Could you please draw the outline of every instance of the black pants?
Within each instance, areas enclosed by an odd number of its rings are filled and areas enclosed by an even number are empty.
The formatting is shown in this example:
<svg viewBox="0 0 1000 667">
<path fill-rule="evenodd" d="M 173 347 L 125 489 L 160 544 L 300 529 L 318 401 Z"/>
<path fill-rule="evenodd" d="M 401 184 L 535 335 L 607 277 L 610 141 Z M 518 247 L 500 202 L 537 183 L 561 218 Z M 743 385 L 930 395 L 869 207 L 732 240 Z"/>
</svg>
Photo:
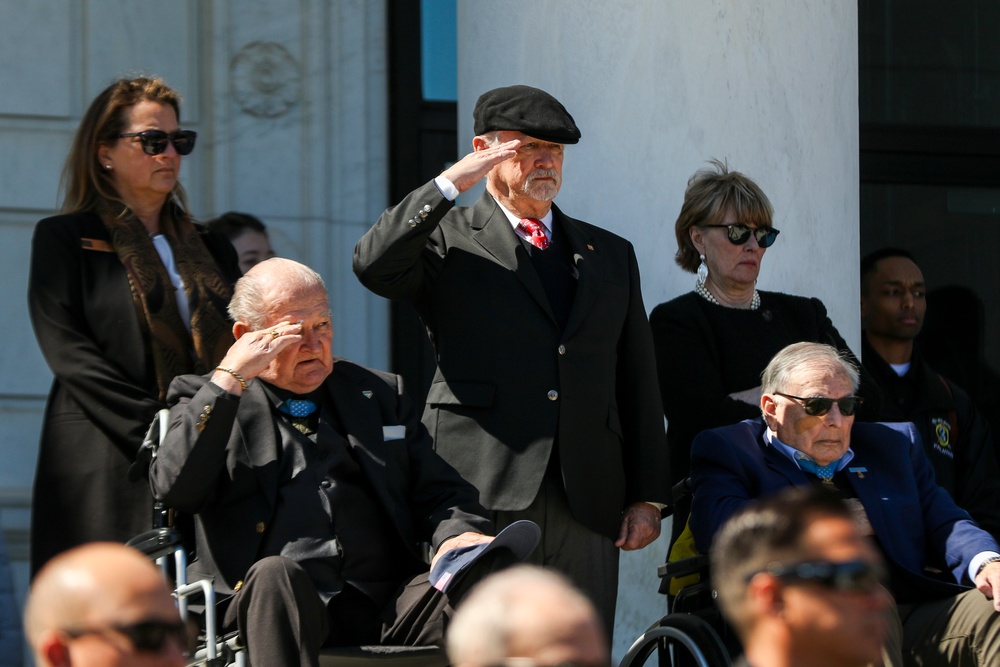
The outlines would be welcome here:
<svg viewBox="0 0 1000 667">
<path fill-rule="evenodd" d="M 319 651 L 323 646 L 345 646 L 377 644 L 415 646 L 442 645 L 446 621 L 451 612 L 448 597 L 430 586 L 425 573 L 403 583 L 387 606 L 381 609 L 364 594 L 349 586 L 325 606 L 303 567 L 292 560 L 277 555 L 259 561 L 252 566 L 226 612 L 225 626 L 237 628 L 247 648 L 251 665 L 270 667 L 317 667 Z"/>
</svg>

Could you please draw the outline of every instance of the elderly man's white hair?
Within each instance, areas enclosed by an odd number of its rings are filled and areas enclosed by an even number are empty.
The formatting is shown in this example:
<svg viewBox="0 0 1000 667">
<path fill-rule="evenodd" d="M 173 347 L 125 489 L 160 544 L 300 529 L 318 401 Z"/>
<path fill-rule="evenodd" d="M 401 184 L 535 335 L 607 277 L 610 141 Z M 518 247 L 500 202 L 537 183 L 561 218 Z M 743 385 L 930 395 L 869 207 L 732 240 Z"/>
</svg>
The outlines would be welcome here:
<svg viewBox="0 0 1000 667">
<path fill-rule="evenodd" d="M 608 660 L 606 640 L 593 604 L 561 574 L 532 565 L 519 565 L 504 570 L 485 579 L 474 587 L 460 605 L 447 633 L 447 651 L 451 663 L 457 667 L 474 667 L 503 664 L 510 657 L 535 657 L 523 653 L 544 649 L 547 639 L 554 643 L 564 643 L 572 636 L 580 637 L 587 646 L 580 649 L 591 654 L 598 653 L 602 662 Z"/>
<path fill-rule="evenodd" d="M 804 367 L 816 370 L 830 370 L 843 374 L 857 392 L 860 382 L 860 376 L 857 368 L 845 353 L 827 344 L 811 342 L 799 342 L 786 346 L 775 355 L 762 373 L 762 393 L 769 394 L 784 390 L 793 377 Z"/>
<path fill-rule="evenodd" d="M 274 305 L 268 302 L 268 294 L 278 285 L 285 287 L 293 286 L 298 289 L 304 291 L 315 288 L 326 291 L 325 285 L 319 273 L 301 263 L 285 258 L 274 257 L 259 263 L 237 281 L 228 309 L 229 314 L 233 321 L 246 323 L 251 330 L 259 330 L 265 325 L 268 306 Z"/>
</svg>

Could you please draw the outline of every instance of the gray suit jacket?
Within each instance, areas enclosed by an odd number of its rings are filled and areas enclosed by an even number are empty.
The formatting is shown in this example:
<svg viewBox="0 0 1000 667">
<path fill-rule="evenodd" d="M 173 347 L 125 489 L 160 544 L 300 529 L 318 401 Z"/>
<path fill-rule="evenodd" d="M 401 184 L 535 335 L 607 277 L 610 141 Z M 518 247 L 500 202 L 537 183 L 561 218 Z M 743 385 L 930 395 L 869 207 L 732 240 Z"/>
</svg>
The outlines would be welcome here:
<svg viewBox="0 0 1000 667">
<path fill-rule="evenodd" d="M 280 437 L 271 404 L 259 382 L 251 382 L 241 398 L 235 399 L 209 382 L 207 376 L 179 376 L 172 384 L 167 401 L 172 405 L 170 429 L 151 468 L 152 492 L 169 506 L 196 515 L 197 556 L 190 568 L 192 576 L 214 576 L 217 591 L 232 592 L 255 561 L 271 520 L 278 491 Z M 422 540 L 437 548 L 446 538 L 465 532 L 492 533 L 493 527 L 477 499 L 477 492 L 432 450 L 430 439 L 403 390 L 399 376 L 370 370 L 339 359 L 326 383 L 356 458 L 411 553 L 400 555 L 400 581 L 411 568 Z"/>
<path fill-rule="evenodd" d="M 494 511 L 526 509 L 536 495 L 555 446 L 574 518 L 601 534 L 616 537 L 625 505 L 639 501 L 670 502 L 666 447 L 650 329 L 642 299 L 636 258 L 631 243 L 605 230 L 567 216 L 554 207 L 555 222 L 568 242 L 577 280 L 576 294 L 566 327 L 561 331 L 531 260 L 505 216 L 488 193 L 473 207 L 457 208 L 430 182 L 384 213 L 355 247 L 354 270 L 364 285 L 381 296 L 407 301 L 416 307 L 436 349 L 437 368 L 423 417 L 440 454 L 479 489 L 483 504 Z"/>
</svg>

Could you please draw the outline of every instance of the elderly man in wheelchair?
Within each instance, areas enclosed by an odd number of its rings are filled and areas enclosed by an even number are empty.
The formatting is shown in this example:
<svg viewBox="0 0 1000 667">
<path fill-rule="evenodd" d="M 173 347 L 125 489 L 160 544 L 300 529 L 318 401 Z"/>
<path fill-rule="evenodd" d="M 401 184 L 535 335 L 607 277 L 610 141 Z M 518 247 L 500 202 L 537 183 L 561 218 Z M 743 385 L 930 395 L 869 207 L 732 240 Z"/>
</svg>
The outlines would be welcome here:
<svg viewBox="0 0 1000 667">
<path fill-rule="evenodd" d="M 317 665 L 321 647 L 368 644 L 439 645 L 454 598 L 485 571 L 515 557 L 507 549 L 494 549 L 460 580 L 432 587 L 419 545 L 430 543 L 433 562 L 452 549 L 482 550 L 494 528 L 474 489 L 438 456 L 397 376 L 366 369 L 331 355 L 333 327 L 327 293 L 319 274 L 287 259 L 272 259 L 256 266 L 238 282 L 230 307 L 236 341 L 212 375 L 178 377 L 170 387 L 171 422 L 150 469 L 151 486 L 158 500 L 195 518 L 196 555 L 188 569 L 190 578 L 210 578 L 220 596 L 229 596 L 223 625 L 238 629 L 254 666 Z"/>
<path fill-rule="evenodd" d="M 912 424 L 856 424 L 858 370 L 833 347 L 816 343 L 796 343 L 781 350 L 769 363 L 762 376 L 761 418 L 703 432 L 693 441 L 691 485 L 693 492 L 690 526 L 698 552 L 707 553 L 724 521 L 752 501 L 794 486 L 820 486 L 840 496 L 851 507 L 862 533 L 881 552 L 889 573 L 888 586 L 897 605 L 888 611 L 890 631 L 885 643 L 888 665 L 997 665 L 1000 654 L 1000 547 L 989 534 L 979 528 L 935 481 L 933 471 Z"/>
</svg>

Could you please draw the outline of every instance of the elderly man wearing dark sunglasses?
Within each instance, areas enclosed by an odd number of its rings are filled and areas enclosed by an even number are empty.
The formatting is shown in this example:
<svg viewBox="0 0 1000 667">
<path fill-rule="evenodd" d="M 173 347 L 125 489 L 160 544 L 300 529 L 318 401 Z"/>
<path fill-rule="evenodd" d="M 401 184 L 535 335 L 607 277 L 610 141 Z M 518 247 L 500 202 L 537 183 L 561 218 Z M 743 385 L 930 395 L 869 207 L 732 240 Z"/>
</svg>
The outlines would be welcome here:
<svg viewBox="0 0 1000 667">
<path fill-rule="evenodd" d="M 708 552 L 723 522 L 750 502 L 794 486 L 826 487 L 850 505 L 859 529 L 881 549 L 889 570 L 889 588 L 895 598 L 902 627 L 902 638 L 891 635 L 887 647 L 892 665 L 995 665 L 1000 657 L 1000 568 L 1000 546 L 967 515 L 935 481 L 933 470 L 913 424 L 855 423 L 858 370 L 845 355 L 829 345 L 798 342 L 779 351 L 762 374 L 761 418 L 703 432 L 695 439 L 692 451 L 692 505 L 690 525 L 698 551 Z M 784 582 L 821 581 L 842 585 L 852 577 L 844 568 L 787 566 L 771 568 L 770 575 Z"/>
<path fill-rule="evenodd" d="M 173 598 L 159 570 L 139 552 L 120 544 L 95 542 L 64 552 L 47 563 L 34 580 L 25 608 L 25 630 L 38 667 L 181 667 L 184 663 L 184 652 L 188 647 L 189 629 L 181 620 Z"/>
<path fill-rule="evenodd" d="M 880 661 L 889 626 L 890 595 L 883 585 L 884 570 L 880 554 L 858 529 L 848 506 L 834 494 L 818 488 L 805 489 L 791 488 L 768 500 L 750 504 L 724 524 L 714 542 L 711 554 L 712 579 L 721 609 L 740 637 L 744 651 L 743 664 L 755 667 L 859 667 Z"/>
</svg>

